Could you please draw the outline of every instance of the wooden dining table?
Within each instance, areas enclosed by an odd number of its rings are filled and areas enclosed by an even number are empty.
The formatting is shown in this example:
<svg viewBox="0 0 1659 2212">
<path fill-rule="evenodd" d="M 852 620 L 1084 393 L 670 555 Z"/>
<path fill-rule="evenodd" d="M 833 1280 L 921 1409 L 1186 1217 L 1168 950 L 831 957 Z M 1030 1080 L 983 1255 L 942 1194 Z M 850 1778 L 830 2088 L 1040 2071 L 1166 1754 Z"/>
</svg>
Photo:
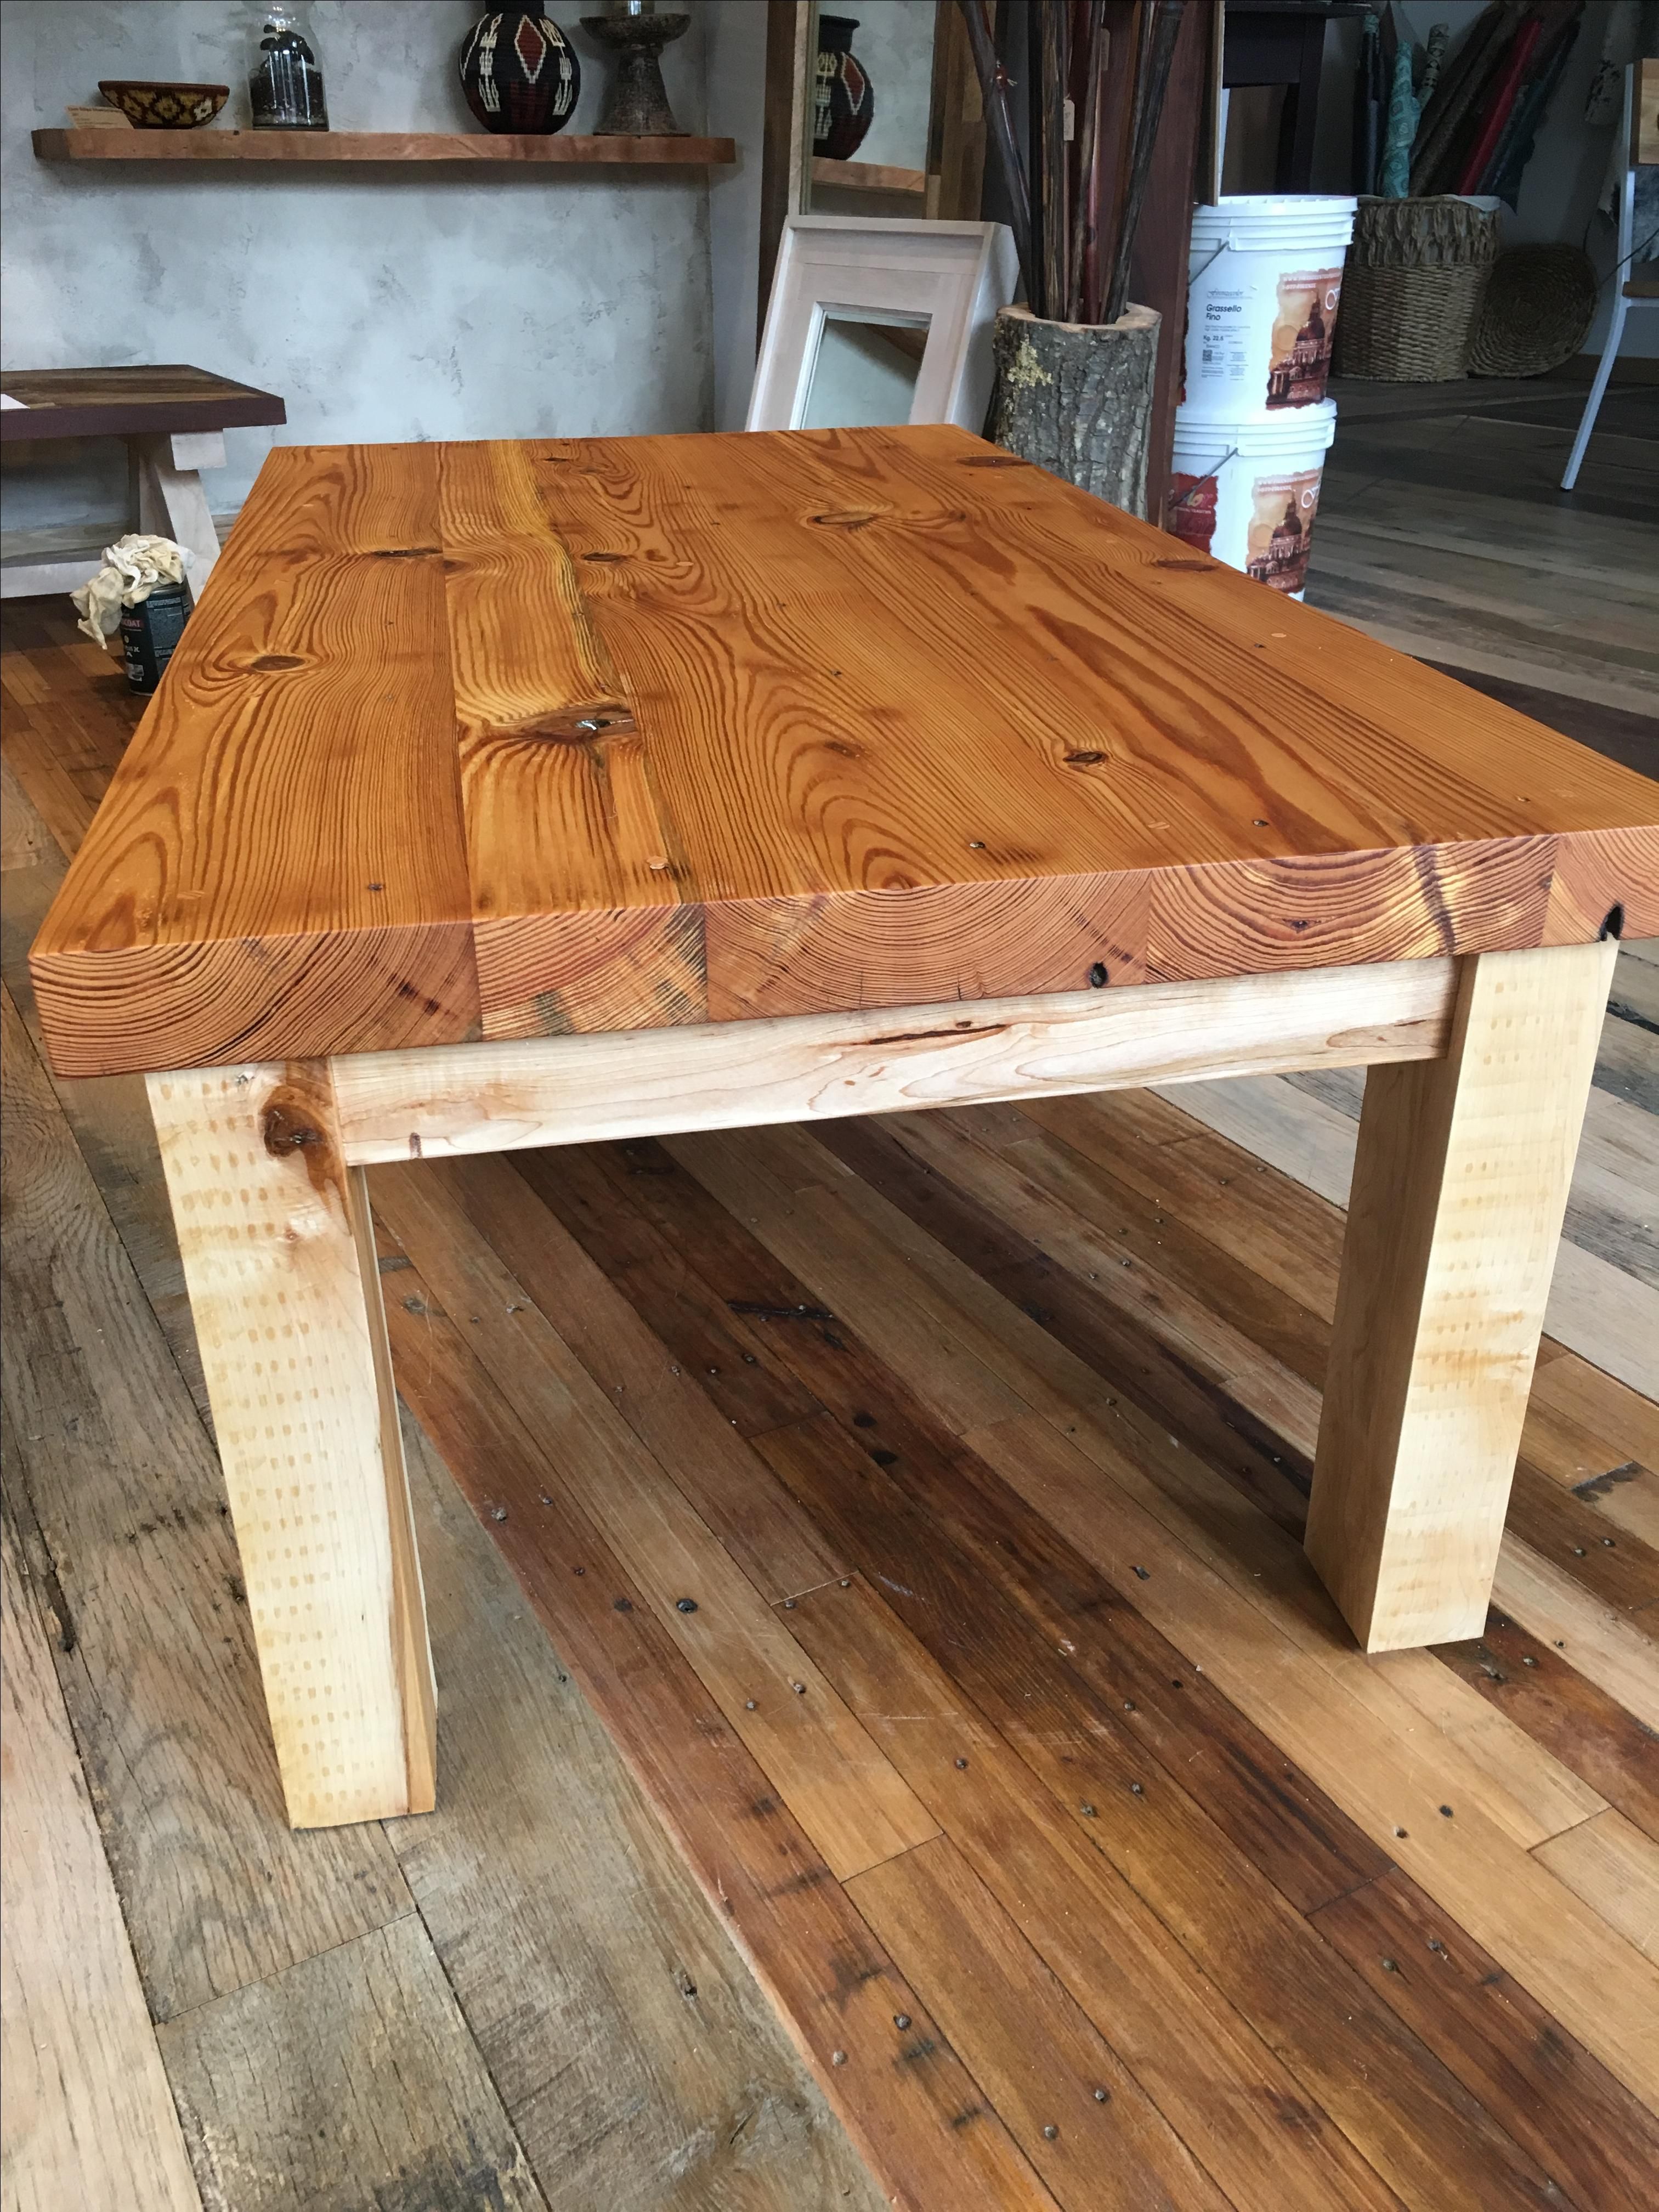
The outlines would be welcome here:
<svg viewBox="0 0 1659 2212">
<path fill-rule="evenodd" d="M 1310 1513 L 1307 1550 L 1362 1646 L 1375 1652 L 1480 1633 L 1618 939 L 1659 933 L 1659 786 L 951 427 L 280 449 L 272 453 L 33 950 L 45 1039 L 59 1077 L 145 1073 L 213 1412 L 290 1820 L 320 1826 L 429 1808 L 435 1800 L 434 1691 L 364 1169 L 457 1154 L 1262 1073 L 1365 1066 L 1368 1076 Z"/>
</svg>

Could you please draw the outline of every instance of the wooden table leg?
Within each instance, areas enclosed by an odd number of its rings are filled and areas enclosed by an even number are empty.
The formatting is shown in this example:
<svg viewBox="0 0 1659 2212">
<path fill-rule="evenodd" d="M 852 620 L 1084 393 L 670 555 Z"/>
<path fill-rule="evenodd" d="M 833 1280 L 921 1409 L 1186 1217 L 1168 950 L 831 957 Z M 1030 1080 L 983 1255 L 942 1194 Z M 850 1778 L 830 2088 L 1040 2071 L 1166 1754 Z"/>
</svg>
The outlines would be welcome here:
<svg viewBox="0 0 1659 2212">
<path fill-rule="evenodd" d="M 434 1697 L 424 1607 L 363 1170 L 343 1164 L 329 1064 L 308 1061 L 151 1074 L 149 1090 L 225 1474 L 289 1819 L 296 1828 L 430 1810 L 434 1802 Z"/>
<path fill-rule="evenodd" d="M 1363 1645 L 1376 1651 L 1476 1637 L 1482 1632 L 1617 943 L 1472 955 L 1462 962 L 1446 1058 L 1374 1067 L 1368 1073 L 1307 1532 L 1307 1552 Z"/>
</svg>

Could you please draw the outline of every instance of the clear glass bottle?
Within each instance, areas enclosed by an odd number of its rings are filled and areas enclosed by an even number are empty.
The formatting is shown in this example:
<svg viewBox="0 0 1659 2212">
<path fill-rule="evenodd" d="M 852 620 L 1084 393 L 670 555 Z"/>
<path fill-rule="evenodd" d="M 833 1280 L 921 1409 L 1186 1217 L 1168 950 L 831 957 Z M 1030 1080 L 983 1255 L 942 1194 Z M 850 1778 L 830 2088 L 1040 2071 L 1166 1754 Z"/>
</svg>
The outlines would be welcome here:
<svg viewBox="0 0 1659 2212">
<path fill-rule="evenodd" d="M 259 60 L 250 78 L 253 128 L 327 131 L 329 126 L 323 79 L 313 48 L 302 34 L 295 8 L 274 4 L 269 8 L 260 45 Z"/>
</svg>

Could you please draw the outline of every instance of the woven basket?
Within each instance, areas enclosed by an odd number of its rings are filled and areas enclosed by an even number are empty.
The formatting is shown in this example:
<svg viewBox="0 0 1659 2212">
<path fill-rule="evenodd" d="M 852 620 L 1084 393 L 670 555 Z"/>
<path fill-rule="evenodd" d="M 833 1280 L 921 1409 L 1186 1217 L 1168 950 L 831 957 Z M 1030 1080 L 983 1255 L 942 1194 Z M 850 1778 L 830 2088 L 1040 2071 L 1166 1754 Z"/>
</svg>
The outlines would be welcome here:
<svg viewBox="0 0 1659 2212">
<path fill-rule="evenodd" d="M 1568 243 L 1521 246 L 1504 253 L 1495 267 L 1472 335 L 1468 364 L 1471 374 L 1484 376 L 1523 378 L 1542 375 L 1578 353 L 1593 320 L 1598 301 L 1598 282 L 1594 264 L 1582 249 Z"/>
<path fill-rule="evenodd" d="M 1393 381 L 1433 382 L 1463 377 L 1470 335 L 1498 248 L 1498 218 L 1452 196 L 1399 200 L 1361 198 L 1347 261 L 1335 338 L 1336 369 L 1343 376 Z"/>
</svg>

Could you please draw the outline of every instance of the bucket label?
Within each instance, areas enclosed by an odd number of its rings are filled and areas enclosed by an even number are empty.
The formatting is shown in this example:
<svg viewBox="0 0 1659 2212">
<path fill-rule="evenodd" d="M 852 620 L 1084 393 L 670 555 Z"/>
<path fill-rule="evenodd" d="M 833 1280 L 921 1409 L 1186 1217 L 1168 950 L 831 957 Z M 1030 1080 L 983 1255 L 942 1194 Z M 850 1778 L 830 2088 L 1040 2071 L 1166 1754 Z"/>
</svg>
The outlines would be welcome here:
<svg viewBox="0 0 1659 2212">
<path fill-rule="evenodd" d="M 1322 466 L 1291 473 L 1256 477 L 1252 483 L 1252 513 L 1247 529 L 1246 573 L 1253 579 L 1284 593 L 1298 594 L 1305 586 L 1311 531 L 1318 501 Z"/>
<path fill-rule="evenodd" d="M 1277 283 L 1277 309 L 1272 336 L 1266 404 L 1270 409 L 1293 408 L 1316 404 L 1325 399 L 1343 270 L 1340 267 L 1281 275 Z"/>
<path fill-rule="evenodd" d="M 1172 472 L 1169 498 L 1170 521 L 1175 536 L 1182 543 L 1206 554 L 1212 553 L 1218 501 L 1218 482 L 1214 473 L 1201 476 Z"/>
<path fill-rule="evenodd" d="M 1231 290 L 1209 289 L 1203 295 L 1201 323 L 1198 334 L 1196 380 L 1200 387 L 1241 382 L 1248 377 L 1249 322 L 1247 306 L 1251 295 L 1248 288 Z"/>
</svg>

